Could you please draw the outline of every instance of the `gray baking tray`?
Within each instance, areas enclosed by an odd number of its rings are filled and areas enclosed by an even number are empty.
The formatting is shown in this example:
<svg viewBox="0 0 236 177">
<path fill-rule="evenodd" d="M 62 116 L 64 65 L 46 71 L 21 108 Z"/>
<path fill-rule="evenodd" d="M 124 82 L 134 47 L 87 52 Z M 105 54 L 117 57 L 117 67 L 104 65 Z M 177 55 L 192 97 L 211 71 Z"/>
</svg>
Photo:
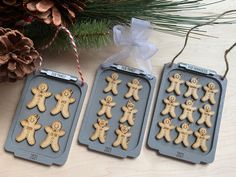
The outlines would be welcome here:
<svg viewBox="0 0 236 177">
<path fill-rule="evenodd" d="M 81 87 L 81 82 L 75 77 L 68 75 L 49 70 L 42 70 L 30 75 L 27 79 L 20 99 L 9 132 L 5 146 L 5 150 L 14 153 L 15 156 L 43 164 L 48 165 L 63 165 L 67 159 L 71 145 L 81 108 L 82 107 L 87 88 L 87 85 L 85 84 Z M 36 143 L 32 146 L 28 144 L 26 140 L 19 142 L 15 140 L 17 135 L 19 134 L 23 127 L 20 125 L 20 121 L 27 118 L 30 114 L 37 114 L 41 117 L 38 119 L 38 123 L 41 124 L 41 128 L 35 133 L 35 137 Z M 56 120 L 61 122 L 65 135 L 59 139 L 60 150 L 54 153 L 50 146 L 44 149 L 40 148 L 40 143 L 44 140 L 47 134 L 44 129 L 45 126 L 50 125 Z M 57 102 L 55 98 L 55 94 L 60 93 L 66 88 L 70 88 L 74 91 L 72 96 L 77 100 L 69 106 L 71 116 L 67 119 L 65 119 L 59 114 L 54 116 L 50 114 L 50 112 Z M 31 92 L 31 87 L 36 87 L 42 82 L 47 83 L 49 87 L 48 91 L 52 93 L 52 96 L 46 99 L 46 112 L 40 112 L 36 107 L 32 109 L 28 109 L 26 106 L 28 102 L 32 99 L 33 95 Z"/>
<path fill-rule="evenodd" d="M 154 76 L 146 74 L 141 70 L 120 65 L 115 64 L 111 66 L 100 66 L 97 72 L 89 102 L 86 111 L 81 128 L 78 140 L 81 144 L 87 145 L 89 149 L 122 158 L 131 157 L 137 157 L 140 153 L 149 112 L 150 105 L 156 80 Z M 136 102 L 132 100 L 138 110 L 138 112 L 135 117 L 135 122 L 134 126 L 132 126 L 130 131 L 132 135 L 129 139 L 128 148 L 127 150 L 123 150 L 120 146 L 118 147 L 111 146 L 117 137 L 115 131 L 119 126 L 119 121 L 123 114 L 121 107 L 126 105 L 128 100 L 124 96 L 126 92 L 127 94 L 128 88 L 126 84 L 135 78 L 138 78 L 144 88 L 139 92 L 140 100 Z M 92 124 L 96 123 L 98 118 L 97 113 L 101 106 L 100 100 L 104 98 L 109 95 L 113 96 L 113 101 L 116 102 L 116 106 L 112 110 L 113 117 L 107 121 L 109 121 L 108 125 L 110 128 L 106 135 L 106 140 L 104 144 L 102 144 L 97 140 L 93 141 L 89 139 L 95 130 Z M 123 81 L 118 87 L 119 94 L 115 96 L 110 93 L 104 93 L 103 91 L 107 84 L 105 78 L 113 73 L 114 72 L 119 73 L 119 79 Z M 105 115 L 100 118 L 106 119 Z"/>
<path fill-rule="evenodd" d="M 221 118 L 226 88 L 227 82 L 226 78 L 223 81 L 221 76 L 220 76 L 214 71 L 183 63 L 173 64 L 172 67 L 169 63 L 165 65 L 159 89 L 155 110 L 152 121 L 148 139 L 148 144 L 150 148 L 157 150 L 160 154 L 169 156 L 175 158 L 193 163 L 202 163 L 204 164 L 213 162 L 215 155 L 216 148 Z M 205 124 L 199 125 L 195 123 L 200 117 L 200 112 L 197 110 L 202 107 L 206 104 L 211 104 L 208 102 L 203 103 L 199 99 L 194 102 L 194 106 L 198 108 L 193 115 L 194 119 L 194 123 L 189 123 L 187 119 L 182 121 L 177 118 L 182 114 L 182 110 L 180 106 L 176 106 L 176 112 L 177 117 L 171 120 L 175 127 L 178 126 L 179 126 L 185 122 L 189 124 L 192 131 L 196 131 L 202 127 L 206 128 L 210 138 L 207 142 L 208 149 L 205 153 L 199 149 L 193 149 L 191 145 L 195 142 L 196 138 L 193 134 L 189 136 L 189 141 L 190 145 L 187 149 L 183 144 L 175 144 L 174 141 L 178 134 L 176 128 L 171 131 L 172 142 L 168 142 L 164 139 L 157 139 L 156 136 L 160 129 L 158 123 L 163 121 L 166 118 L 170 116 L 166 115 L 164 117 L 161 113 L 165 106 L 164 102 L 162 101 L 170 95 L 175 95 L 180 104 L 184 103 L 189 98 L 185 98 L 183 95 L 187 90 L 187 86 L 184 84 L 181 85 L 181 95 L 177 96 L 174 92 L 168 94 L 166 91 L 170 84 L 168 77 L 172 76 L 174 73 L 178 73 L 182 74 L 182 80 L 189 81 L 193 77 L 198 78 L 200 84 L 204 86 L 210 82 L 214 82 L 219 90 L 215 97 L 217 103 L 211 107 L 215 114 L 211 119 L 212 124 L 212 128 L 207 128 Z M 202 98 L 205 93 L 202 86 L 198 91 L 199 98 Z"/>
</svg>

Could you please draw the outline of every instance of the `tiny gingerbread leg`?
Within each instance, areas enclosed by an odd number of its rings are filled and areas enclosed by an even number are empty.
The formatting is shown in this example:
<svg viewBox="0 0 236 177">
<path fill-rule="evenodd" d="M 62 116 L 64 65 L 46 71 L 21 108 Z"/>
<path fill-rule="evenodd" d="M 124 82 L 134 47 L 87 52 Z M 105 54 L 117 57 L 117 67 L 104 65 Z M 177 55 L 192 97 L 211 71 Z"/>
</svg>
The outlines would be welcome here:
<svg viewBox="0 0 236 177">
<path fill-rule="evenodd" d="M 116 140 L 113 144 L 114 147 L 116 147 L 120 145 L 120 140 Z"/>
<path fill-rule="evenodd" d="M 53 151 L 56 152 L 58 152 L 60 148 L 58 143 L 56 142 L 52 142 L 51 146 Z"/>
<path fill-rule="evenodd" d="M 27 108 L 31 109 L 35 107 L 37 105 L 37 101 L 38 100 L 34 99 L 27 104 Z"/>
<path fill-rule="evenodd" d="M 41 148 L 45 148 L 49 146 L 50 145 L 50 141 L 51 140 L 47 139 L 45 140 L 42 142 L 41 142 L 40 146 Z"/>
<path fill-rule="evenodd" d="M 204 123 L 204 118 L 202 118 L 197 121 L 197 122 L 199 125 Z"/>
<path fill-rule="evenodd" d="M 178 144 L 182 141 L 182 136 L 180 135 L 175 139 L 175 143 Z"/>
<path fill-rule="evenodd" d="M 26 134 L 22 132 L 21 134 L 16 137 L 16 141 L 19 142 L 20 142 L 26 139 Z"/>
<path fill-rule="evenodd" d="M 63 117 L 66 119 L 70 117 L 69 108 L 67 107 L 63 107 L 62 112 Z"/>
<path fill-rule="evenodd" d="M 57 107 L 56 107 L 52 109 L 51 112 L 52 115 L 56 115 L 56 114 L 60 113 L 60 109 Z"/>
<path fill-rule="evenodd" d="M 167 133 L 166 135 L 165 133 L 165 137 L 166 141 L 170 142 L 171 140 L 170 134 Z"/>
<path fill-rule="evenodd" d="M 100 136 L 99 139 L 100 143 L 104 144 L 105 142 L 105 136 Z"/>
<path fill-rule="evenodd" d="M 208 150 L 207 146 L 204 144 L 203 144 L 200 146 L 202 151 L 205 152 Z"/>
<path fill-rule="evenodd" d="M 121 123 L 124 123 L 127 119 L 126 115 L 125 117 L 124 115 L 120 120 Z"/>
<path fill-rule="evenodd" d="M 89 138 L 93 141 L 94 141 L 98 138 L 98 134 L 96 132 Z"/>
<path fill-rule="evenodd" d="M 156 136 L 157 139 L 162 139 L 164 136 L 165 132 L 162 128 L 161 130 Z"/>
<path fill-rule="evenodd" d="M 197 148 L 201 145 L 200 144 L 199 142 L 195 142 L 192 146 L 195 150 Z"/>
<path fill-rule="evenodd" d="M 121 146 L 122 144 L 122 148 L 125 150 L 129 149 L 128 148 L 128 143 L 123 140 Z"/>
</svg>

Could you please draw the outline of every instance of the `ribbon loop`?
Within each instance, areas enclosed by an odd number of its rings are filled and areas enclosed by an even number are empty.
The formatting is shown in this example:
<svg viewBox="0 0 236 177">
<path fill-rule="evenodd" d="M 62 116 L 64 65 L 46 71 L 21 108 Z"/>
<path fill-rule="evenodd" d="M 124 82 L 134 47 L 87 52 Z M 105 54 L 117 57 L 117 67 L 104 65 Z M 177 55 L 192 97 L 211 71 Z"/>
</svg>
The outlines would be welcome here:
<svg viewBox="0 0 236 177">
<path fill-rule="evenodd" d="M 108 58 L 104 63 L 106 65 L 111 65 L 114 63 L 127 58 L 131 56 L 131 57 L 135 59 L 139 67 L 149 74 L 151 73 L 151 63 L 150 59 L 158 50 L 155 45 L 150 43 L 147 41 L 150 35 L 151 30 L 151 26 L 150 22 L 141 20 L 134 18 L 132 18 L 131 28 L 129 29 L 125 28 L 124 26 L 118 25 L 114 26 L 113 31 L 113 39 L 116 46 L 122 48 L 121 52 L 118 53 Z"/>
</svg>

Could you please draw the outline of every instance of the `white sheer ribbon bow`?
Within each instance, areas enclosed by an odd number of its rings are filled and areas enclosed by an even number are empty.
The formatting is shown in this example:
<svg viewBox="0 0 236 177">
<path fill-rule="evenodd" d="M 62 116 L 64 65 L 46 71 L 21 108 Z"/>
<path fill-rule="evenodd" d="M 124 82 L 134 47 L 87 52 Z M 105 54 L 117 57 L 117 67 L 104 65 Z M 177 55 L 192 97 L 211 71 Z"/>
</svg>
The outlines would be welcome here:
<svg viewBox="0 0 236 177">
<path fill-rule="evenodd" d="M 123 49 L 118 53 L 108 58 L 104 63 L 104 65 L 111 65 L 119 61 L 127 58 L 131 56 L 131 57 L 135 59 L 139 67 L 146 72 L 146 73 L 151 74 L 151 72 L 152 68 L 150 59 L 158 50 L 155 45 L 152 44 L 147 41 L 149 37 L 151 30 L 151 26 L 150 22 L 132 18 L 131 29 L 129 30 L 123 26 L 119 25 L 114 26 L 113 31 L 113 36 L 114 42 L 117 47 L 122 47 Z"/>
</svg>

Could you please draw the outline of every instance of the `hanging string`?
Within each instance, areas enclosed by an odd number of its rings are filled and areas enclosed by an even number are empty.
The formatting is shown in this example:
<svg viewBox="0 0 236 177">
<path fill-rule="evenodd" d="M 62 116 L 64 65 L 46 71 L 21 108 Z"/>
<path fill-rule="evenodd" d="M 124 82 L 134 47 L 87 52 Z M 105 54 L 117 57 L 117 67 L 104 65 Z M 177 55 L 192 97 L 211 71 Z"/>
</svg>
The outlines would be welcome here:
<svg viewBox="0 0 236 177">
<path fill-rule="evenodd" d="M 187 33 L 186 36 L 183 48 L 182 48 L 172 60 L 170 66 L 170 67 L 173 66 L 173 65 L 175 61 L 182 53 L 185 49 L 187 45 L 190 33 L 197 28 L 207 25 L 215 24 L 213 23 L 216 21 L 227 14 L 231 13 L 235 13 L 236 11 L 236 10 L 230 10 L 225 12 L 224 12 L 212 20 L 202 24 L 197 25 L 191 28 L 190 29 Z M 226 62 L 226 71 L 223 77 L 222 76 L 223 80 L 226 76 L 229 70 L 229 63 L 228 65 L 227 54 L 230 52 L 226 53 L 225 64 Z M 232 47 L 229 51 L 234 47 L 233 45 Z"/>
<path fill-rule="evenodd" d="M 65 27 L 63 26 L 59 26 L 56 31 L 54 35 L 50 41 L 49 43 L 39 49 L 44 50 L 50 47 L 53 43 L 57 37 L 60 31 L 63 31 L 68 35 L 70 43 L 73 49 L 75 56 L 76 56 L 77 68 L 80 78 L 82 82 L 82 85 L 84 85 L 84 79 L 83 74 L 81 70 L 80 61 L 79 53 L 77 49 L 77 44 L 76 46 L 75 40 L 73 36 L 69 30 Z M 41 63 L 42 65 L 42 60 Z"/>
<path fill-rule="evenodd" d="M 228 73 L 229 69 L 229 65 L 228 58 L 227 57 L 231 50 L 235 47 L 236 47 L 236 41 L 230 48 L 225 51 L 224 57 L 226 65 L 226 70 L 224 75 L 223 75 L 222 79 L 225 79 Z"/>
</svg>

